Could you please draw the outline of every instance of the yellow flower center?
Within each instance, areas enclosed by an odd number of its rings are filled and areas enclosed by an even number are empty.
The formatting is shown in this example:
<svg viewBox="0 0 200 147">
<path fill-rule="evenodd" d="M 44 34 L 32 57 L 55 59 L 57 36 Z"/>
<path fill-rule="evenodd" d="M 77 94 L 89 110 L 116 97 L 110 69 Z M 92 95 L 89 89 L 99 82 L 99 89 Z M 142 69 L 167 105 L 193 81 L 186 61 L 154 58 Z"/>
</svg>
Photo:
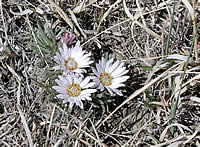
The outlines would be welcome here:
<svg viewBox="0 0 200 147">
<path fill-rule="evenodd" d="M 81 89 L 80 85 L 77 84 L 72 82 L 72 84 L 70 84 L 67 86 L 67 90 L 66 91 L 68 95 L 74 97 L 79 95 L 81 91 Z"/>
<path fill-rule="evenodd" d="M 112 84 L 112 77 L 107 73 L 101 73 L 100 77 L 100 81 L 103 85 L 108 86 Z"/>
<path fill-rule="evenodd" d="M 65 67 L 70 70 L 74 70 L 74 69 L 78 68 L 78 63 L 71 57 L 68 58 L 68 59 L 64 61 L 65 63 Z"/>
</svg>

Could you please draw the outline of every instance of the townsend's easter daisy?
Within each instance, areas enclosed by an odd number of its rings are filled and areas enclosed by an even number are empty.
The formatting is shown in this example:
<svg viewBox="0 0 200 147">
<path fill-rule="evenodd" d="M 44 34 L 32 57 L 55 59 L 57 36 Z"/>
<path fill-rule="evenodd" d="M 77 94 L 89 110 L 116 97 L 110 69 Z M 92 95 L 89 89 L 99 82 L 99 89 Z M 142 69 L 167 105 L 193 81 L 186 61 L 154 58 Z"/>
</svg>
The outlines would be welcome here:
<svg viewBox="0 0 200 147">
<path fill-rule="evenodd" d="M 130 77 L 128 76 L 124 76 L 127 72 L 128 74 L 128 69 L 127 71 L 125 66 L 124 68 L 124 63 L 117 60 L 117 61 L 113 63 L 113 59 L 111 59 L 107 61 L 102 57 L 102 59 L 98 62 L 100 63 L 96 63 L 96 69 L 92 67 L 92 70 L 95 75 L 96 76 L 92 76 L 92 78 L 96 84 L 95 84 L 97 88 L 103 91 L 105 87 L 112 96 L 113 94 L 113 92 L 120 96 L 124 95 L 116 88 L 118 88 L 126 85 L 122 84 Z"/>
<path fill-rule="evenodd" d="M 57 96 L 58 98 L 63 99 L 63 103 L 65 103 L 69 102 L 69 107 L 72 108 L 74 104 L 78 105 L 81 109 L 83 109 L 83 105 L 82 100 L 92 100 L 90 96 L 92 95 L 90 94 L 96 92 L 96 89 L 91 89 L 90 87 L 94 86 L 95 84 L 94 82 L 90 82 L 89 83 L 90 79 L 89 77 L 84 78 L 84 79 L 73 74 L 71 74 L 64 77 L 65 76 L 59 76 L 57 77 L 59 78 L 54 81 L 59 85 L 57 86 L 53 86 L 53 90 L 54 88 L 58 94 L 59 93 Z"/>
<path fill-rule="evenodd" d="M 74 39 L 75 39 L 75 35 L 74 35 L 70 33 L 65 32 L 61 38 L 60 43 L 61 41 L 61 45 L 65 43 L 65 44 L 70 45 L 76 42 Z"/>
<path fill-rule="evenodd" d="M 54 66 L 53 69 L 57 70 L 61 70 L 65 73 L 63 74 L 75 73 L 80 74 L 85 71 L 83 68 L 88 67 L 89 67 L 90 64 L 94 62 L 90 60 L 91 53 L 86 53 L 86 51 L 83 51 L 81 46 L 80 45 L 80 41 L 78 41 L 74 47 L 70 48 L 69 49 L 65 43 L 62 46 L 62 48 L 59 48 L 59 52 L 56 53 L 56 56 L 54 56 L 54 61 L 59 65 Z"/>
</svg>

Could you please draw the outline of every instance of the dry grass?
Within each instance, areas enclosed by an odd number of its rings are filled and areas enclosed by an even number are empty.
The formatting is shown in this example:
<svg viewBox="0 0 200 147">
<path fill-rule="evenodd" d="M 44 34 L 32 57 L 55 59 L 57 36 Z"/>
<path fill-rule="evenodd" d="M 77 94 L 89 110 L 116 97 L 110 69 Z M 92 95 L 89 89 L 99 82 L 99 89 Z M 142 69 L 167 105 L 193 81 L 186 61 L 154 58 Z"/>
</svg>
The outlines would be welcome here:
<svg viewBox="0 0 200 147">
<path fill-rule="evenodd" d="M 65 146 L 161 146 L 200 146 L 200 91 L 199 81 L 200 77 L 199 57 L 200 13 L 200 5 L 198 0 L 145 0 L 141 1 L 137 0 L 86 0 L 82 2 L 71 0 L 42 0 L 33 1 L 11 0 L 2 0 L 0 4 L 0 99 L 0 146 L 52 146 L 56 147 Z M 46 33 L 50 27 L 56 34 L 55 38 L 57 43 L 65 30 L 74 33 L 85 49 L 93 53 L 93 59 L 97 61 L 102 56 L 109 56 L 126 62 L 129 69 L 130 78 L 123 89 L 124 97 L 115 96 L 111 98 L 107 95 L 103 95 L 103 98 L 99 99 L 100 95 L 93 96 L 93 103 L 85 103 L 84 111 L 76 107 L 72 111 L 55 99 L 51 89 L 55 77 L 51 75 L 53 63 L 51 58 L 57 49 L 52 45 L 52 51 L 48 47 L 45 51 L 37 44 L 34 49 L 30 42 L 37 42 L 38 27 L 37 22 L 41 23 L 42 28 Z"/>
</svg>

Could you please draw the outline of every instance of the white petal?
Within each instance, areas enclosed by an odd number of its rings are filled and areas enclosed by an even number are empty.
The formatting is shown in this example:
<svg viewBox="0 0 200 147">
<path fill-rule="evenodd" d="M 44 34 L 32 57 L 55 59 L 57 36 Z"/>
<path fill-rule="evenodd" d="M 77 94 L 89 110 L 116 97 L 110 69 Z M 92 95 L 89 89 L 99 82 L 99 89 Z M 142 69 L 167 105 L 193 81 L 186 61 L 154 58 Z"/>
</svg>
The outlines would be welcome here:
<svg viewBox="0 0 200 147">
<path fill-rule="evenodd" d="M 53 89 L 58 90 L 58 87 L 60 86 L 52 86 Z"/>
<path fill-rule="evenodd" d="M 87 90 L 82 90 L 80 94 L 80 95 L 84 95 L 89 93 L 93 93 L 97 91 L 96 89 L 85 89 Z"/>
<path fill-rule="evenodd" d="M 93 99 L 89 96 L 91 96 L 91 94 L 88 94 L 81 97 L 85 100 L 91 101 Z"/>
<path fill-rule="evenodd" d="M 80 41 L 78 40 L 75 45 L 75 47 L 80 47 Z"/>
<path fill-rule="evenodd" d="M 89 101 L 92 101 L 92 98 L 88 96 L 88 97 L 85 98 Z"/>
<path fill-rule="evenodd" d="M 55 86 L 51 87 L 56 90 L 57 93 L 66 94 L 66 90 L 65 87 Z"/>
<path fill-rule="evenodd" d="M 56 51 L 56 56 L 54 56 L 54 61 L 59 64 L 62 58 L 60 54 L 57 52 Z"/>
<path fill-rule="evenodd" d="M 120 69 L 119 67 L 115 69 L 111 74 L 113 76 L 118 75 L 125 71 L 126 67 L 121 67 Z"/>
<path fill-rule="evenodd" d="M 71 83 L 71 80 L 68 78 L 71 76 L 67 76 L 66 78 L 62 76 L 58 76 L 61 81 L 68 84 L 69 83 Z"/>
<path fill-rule="evenodd" d="M 107 72 L 108 72 L 108 71 L 112 65 L 111 65 L 113 61 L 113 58 L 112 58 L 106 62 L 106 66 L 104 71 Z"/>
<path fill-rule="evenodd" d="M 95 75 L 98 76 L 100 75 L 94 67 L 91 67 L 92 70 Z"/>
<path fill-rule="evenodd" d="M 104 85 L 101 83 L 100 82 L 98 89 L 100 89 L 100 91 L 103 91 L 104 89 Z"/>
<path fill-rule="evenodd" d="M 113 83 L 121 83 L 126 81 L 129 77 L 130 76 L 124 76 L 120 77 L 113 79 Z"/>
<path fill-rule="evenodd" d="M 83 108 L 83 104 L 81 100 L 77 100 L 79 101 L 76 101 L 76 103 L 82 110 Z"/>
<path fill-rule="evenodd" d="M 106 86 L 105 86 L 108 91 L 111 95 L 112 97 L 113 94 L 112 89 L 110 87 Z"/>
<path fill-rule="evenodd" d="M 78 62 L 85 52 L 84 50 L 83 52 L 81 48 L 72 48 L 71 52 L 71 56 Z"/>
<path fill-rule="evenodd" d="M 97 78 L 95 79 L 94 79 L 92 83 L 94 84 L 94 85 L 90 87 L 95 87 L 95 85 L 99 85 L 101 83 L 99 79 Z"/>
<path fill-rule="evenodd" d="M 58 94 L 57 97 L 61 99 L 67 99 L 69 97 L 65 94 Z"/>
<path fill-rule="evenodd" d="M 79 67 L 90 67 L 88 66 L 94 62 L 95 61 L 90 61 L 90 58 L 89 60 L 79 61 L 78 66 Z"/>
<path fill-rule="evenodd" d="M 79 61 L 89 60 L 88 59 L 90 60 L 89 56 L 92 54 L 85 54 L 79 58 Z"/>
<path fill-rule="evenodd" d="M 74 102 L 70 102 L 69 108 L 72 109 L 72 108 L 74 104 Z"/>
<path fill-rule="evenodd" d="M 83 87 L 81 87 L 85 89 L 88 88 L 93 87 L 95 84 L 95 82 L 91 82 L 87 84 Z"/>
<path fill-rule="evenodd" d="M 108 68 L 108 73 L 111 73 L 119 66 L 120 62 L 118 59 L 110 68 L 109 70 Z"/>
<path fill-rule="evenodd" d="M 88 78 L 87 76 L 80 84 L 80 85 L 83 89 L 85 85 L 87 85 L 90 80 L 89 76 Z"/>
<path fill-rule="evenodd" d="M 105 69 L 106 65 L 106 61 L 105 58 L 102 57 L 101 63 L 102 69 Z"/>
<path fill-rule="evenodd" d="M 123 72 L 119 73 L 113 73 L 115 72 L 112 73 L 112 77 L 115 78 L 122 76 L 129 72 L 129 70 L 124 70 Z"/>
<path fill-rule="evenodd" d="M 66 44 L 63 44 L 62 48 L 65 50 L 69 49 L 68 48 Z"/>
<path fill-rule="evenodd" d="M 58 85 L 58 86 L 62 87 L 66 87 L 67 83 L 66 83 L 59 79 L 56 79 L 55 81 Z"/>
<path fill-rule="evenodd" d="M 61 66 L 59 65 L 55 66 L 52 68 L 55 70 L 61 70 Z"/>
<path fill-rule="evenodd" d="M 86 72 L 86 70 L 84 69 L 77 68 L 77 69 L 70 71 L 72 72 L 80 74 Z"/>
<path fill-rule="evenodd" d="M 101 83 L 99 79 L 100 78 L 95 77 L 93 78 L 92 76 L 93 82 L 96 84 L 90 88 L 98 87 Z"/>
<path fill-rule="evenodd" d="M 100 64 L 96 63 L 97 72 L 100 73 L 102 73 L 103 72 L 100 66 Z"/>
<path fill-rule="evenodd" d="M 80 86 L 80 81 L 76 75 L 73 75 L 73 79 L 74 83 L 79 84 Z"/>
<path fill-rule="evenodd" d="M 125 87 L 125 84 L 114 83 L 109 86 L 110 88 L 114 88 Z"/>
<path fill-rule="evenodd" d="M 68 84 L 73 82 L 73 74 L 68 74 L 65 79 L 68 81 Z"/>
<path fill-rule="evenodd" d="M 67 59 L 70 57 L 71 57 L 72 53 L 71 54 L 71 49 L 66 49 L 63 55 L 65 56 L 62 58 Z"/>
<path fill-rule="evenodd" d="M 122 92 L 117 89 L 114 88 L 112 89 L 117 95 L 122 96 L 124 95 L 121 93 Z"/>
<path fill-rule="evenodd" d="M 62 55 L 63 53 L 63 49 L 61 48 L 59 48 L 59 55 Z M 57 54 L 56 53 L 56 55 L 57 55 Z"/>
</svg>

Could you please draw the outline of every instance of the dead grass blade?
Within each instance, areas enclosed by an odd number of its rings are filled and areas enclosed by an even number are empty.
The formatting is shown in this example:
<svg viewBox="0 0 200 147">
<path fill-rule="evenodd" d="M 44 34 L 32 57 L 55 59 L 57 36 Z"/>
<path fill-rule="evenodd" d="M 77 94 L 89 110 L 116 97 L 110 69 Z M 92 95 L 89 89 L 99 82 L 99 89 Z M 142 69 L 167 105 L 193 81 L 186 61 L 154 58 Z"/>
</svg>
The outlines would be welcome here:
<svg viewBox="0 0 200 147">
<path fill-rule="evenodd" d="M 33 11 L 29 9 L 23 10 L 25 11 L 17 12 L 13 12 L 11 8 L 10 11 L 13 15 L 20 15 L 18 16 L 23 15 L 34 13 L 33 12 Z"/>
<path fill-rule="evenodd" d="M 53 147 L 59 147 L 63 140 L 63 138 L 60 138 L 56 143 L 56 145 L 55 143 Z"/>
<path fill-rule="evenodd" d="M 138 16 L 139 16 L 143 18 L 143 14 L 144 16 L 145 14 L 146 13 L 142 14 L 142 13 L 134 16 L 131 14 L 126 5 L 125 0 L 123 0 L 123 4 L 124 6 L 125 12 L 130 19 L 133 20 L 133 25 L 135 23 L 142 28 L 148 33 L 155 37 L 155 38 L 159 38 L 157 39 L 162 40 L 162 37 L 156 33 L 154 32 L 145 25 L 144 25 L 135 19 L 139 18 L 138 17 Z M 145 22 L 142 23 L 147 24 Z"/>
<path fill-rule="evenodd" d="M 186 86 L 195 80 L 199 80 L 200 79 L 200 75 L 196 75 L 196 76 L 192 78 L 183 84 L 182 87 L 185 87 Z"/>
<path fill-rule="evenodd" d="M 135 21 L 136 24 L 142 28 L 148 33 L 155 37 L 156 38 L 160 40 L 162 40 L 162 37 L 156 33 L 152 31 L 152 30 L 145 26 L 141 23 L 139 21 Z"/>
<path fill-rule="evenodd" d="M 198 42 L 197 34 L 198 26 L 197 28 L 198 25 L 197 24 L 195 12 L 195 1 L 193 0 L 193 17 L 196 19 L 193 19 L 193 33 L 195 38 L 194 41 L 194 46 L 193 50 L 195 51 L 193 51 L 195 54 L 196 63 L 200 62 L 199 61 L 199 57 Z"/>
<path fill-rule="evenodd" d="M 147 127 L 151 121 L 154 119 L 154 117 L 150 118 L 147 122 L 145 122 L 145 124 L 141 128 L 139 128 L 139 130 L 135 133 L 135 135 L 132 137 L 123 145 L 124 147 L 128 146 L 130 143 L 133 144 L 133 142 L 136 140 L 137 137 L 138 137 L 138 135 L 140 134 L 140 132 L 142 132 L 143 129 Z M 132 142 L 132 143 L 131 142 Z M 131 146 L 132 146 L 132 145 Z"/>
<path fill-rule="evenodd" d="M 23 125 L 27 136 L 28 137 L 29 145 L 31 147 L 33 147 L 33 143 L 30 130 L 26 121 L 25 117 L 20 108 L 20 98 L 21 84 L 21 79 L 17 73 L 8 65 L 7 66 L 8 68 L 11 73 L 15 76 L 17 80 L 19 85 L 18 84 L 17 97 L 17 106 L 21 119 Z"/>
<path fill-rule="evenodd" d="M 25 117 L 20 108 L 20 94 L 21 82 L 17 82 L 19 83 L 17 94 L 17 107 L 21 118 L 22 122 L 24 128 L 28 138 L 29 144 L 30 147 L 33 147 L 33 143 L 30 130 L 26 121 Z"/>
<path fill-rule="evenodd" d="M 140 4 L 138 0 L 136 0 L 136 2 L 139 12 L 140 16 L 142 19 L 143 25 L 146 26 L 147 26 L 143 15 L 143 12 L 142 12 Z"/>
<path fill-rule="evenodd" d="M 21 82 L 21 79 L 19 75 L 8 65 L 7 66 L 8 70 L 14 75 L 19 82 Z"/>
<path fill-rule="evenodd" d="M 87 7 L 96 2 L 98 1 L 96 0 L 89 0 L 89 4 L 85 4 L 87 3 L 84 1 L 83 1 L 76 7 L 72 10 L 74 12 L 72 13 L 78 14 L 84 11 L 85 11 L 86 7 Z"/>
<path fill-rule="evenodd" d="M 200 103 L 200 98 L 198 97 L 190 97 L 190 100 L 195 102 Z"/>
<path fill-rule="evenodd" d="M 151 146 L 154 147 L 162 147 L 168 145 L 167 147 L 178 147 L 183 144 L 184 140 L 186 139 L 185 135 L 180 135 L 176 138 L 174 138 L 170 140 L 166 140 L 165 142 L 155 145 Z"/>
<path fill-rule="evenodd" d="M 193 21 L 195 19 L 194 15 L 194 11 L 191 5 L 188 0 L 182 0 L 183 4 L 184 3 L 188 10 L 192 18 Z"/>
<path fill-rule="evenodd" d="M 99 136 L 95 127 L 93 123 L 89 117 L 89 120 L 91 124 L 97 138 L 99 144 L 101 144 L 101 142 Z"/>
<path fill-rule="evenodd" d="M 73 12 L 69 9 L 69 12 L 71 16 L 73 21 L 74 21 L 75 25 L 77 26 L 81 33 L 84 37 L 85 38 L 87 38 L 86 34 L 84 32 L 78 23 L 77 19 L 76 18 L 76 17 Z"/>
<path fill-rule="evenodd" d="M 1 16 L 3 24 L 4 32 L 5 32 L 6 40 L 8 40 L 7 29 L 4 18 L 3 12 L 2 1 L 0 0 L 0 8 Z"/>
<path fill-rule="evenodd" d="M 17 104 L 18 102 L 17 107 L 19 112 L 22 122 L 24 128 L 28 138 L 29 144 L 30 147 L 33 147 L 33 143 L 30 130 L 26 121 L 25 117 L 20 108 L 20 92 L 21 82 L 17 82 L 19 83 L 17 94 L 17 102 L 18 100 Z"/>
<path fill-rule="evenodd" d="M 110 12 L 113 8 L 114 7 L 122 1 L 123 0 L 118 0 L 113 4 L 109 7 L 109 8 L 104 14 L 101 19 L 97 28 L 97 32 L 99 32 L 99 31 L 101 24 L 109 14 Z"/>
<path fill-rule="evenodd" d="M 79 127 L 75 126 L 75 127 L 80 130 L 78 131 L 83 133 L 90 138 L 96 142 L 98 142 L 100 146 L 105 147 L 104 143 L 102 143 L 92 135 L 83 130 Z"/>
<path fill-rule="evenodd" d="M 49 140 L 49 136 L 52 124 L 55 111 L 56 105 L 54 105 L 53 110 L 51 115 L 50 122 L 47 134 L 46 141 L 46 146 L 50 146 L 48 144 Z"/>
<path fill-rule="evenodd" d="M 80 46 L 83 46 L 92 40 L 96 38 L 102 34 L 112 29 L 112 28 L 116 28 L 115 27 L 127 22 L 131 20 L 130 19 L 126 19 L 128 20 L 125 20 L 107 29 L 99 33 L 93 37 L 89 39 Z"/>
<path fill-rule="evenodd" d="M 198 128 L 192 135 L 188 137 L 188 139 L 182 144 L 186 144 L 190 142 L 197 134 L 200 130 L 200 128 Z"/>
<path fill-rule="evenodd" d="M 77 31 L 75 27 L 74 29 L 72 22 L 71 21 L 62 9 L 56 4 L 51 0 L 48 0 L 52 7 L 54 7 L 58 13 L 65 21 L 71 28 L 72 30 L 73 28 L 75 33 L 77 33 L 75 34 L 79 36 L 80 35 L 78 31 Z"/>
<path fill-rule="evenodd" d="M 178 124 L 179 123 L 172 124 L 166 127 L 165 130 L 161 133 L 161 135 L 160 135 L 160 139 L 159 139 L 162 142 L 164 140 L 164 138 L 165 137 L 168 130 L 171 127 L 177 126 L 179 128 L 180 131 L 180 128 L 184 128 L 186 130 L 190 131 L 192 133 L 192 130 L 187 127 L 181 124 Z M 181 127 L 179 128 L 179 127 Z"/>
</svg>

